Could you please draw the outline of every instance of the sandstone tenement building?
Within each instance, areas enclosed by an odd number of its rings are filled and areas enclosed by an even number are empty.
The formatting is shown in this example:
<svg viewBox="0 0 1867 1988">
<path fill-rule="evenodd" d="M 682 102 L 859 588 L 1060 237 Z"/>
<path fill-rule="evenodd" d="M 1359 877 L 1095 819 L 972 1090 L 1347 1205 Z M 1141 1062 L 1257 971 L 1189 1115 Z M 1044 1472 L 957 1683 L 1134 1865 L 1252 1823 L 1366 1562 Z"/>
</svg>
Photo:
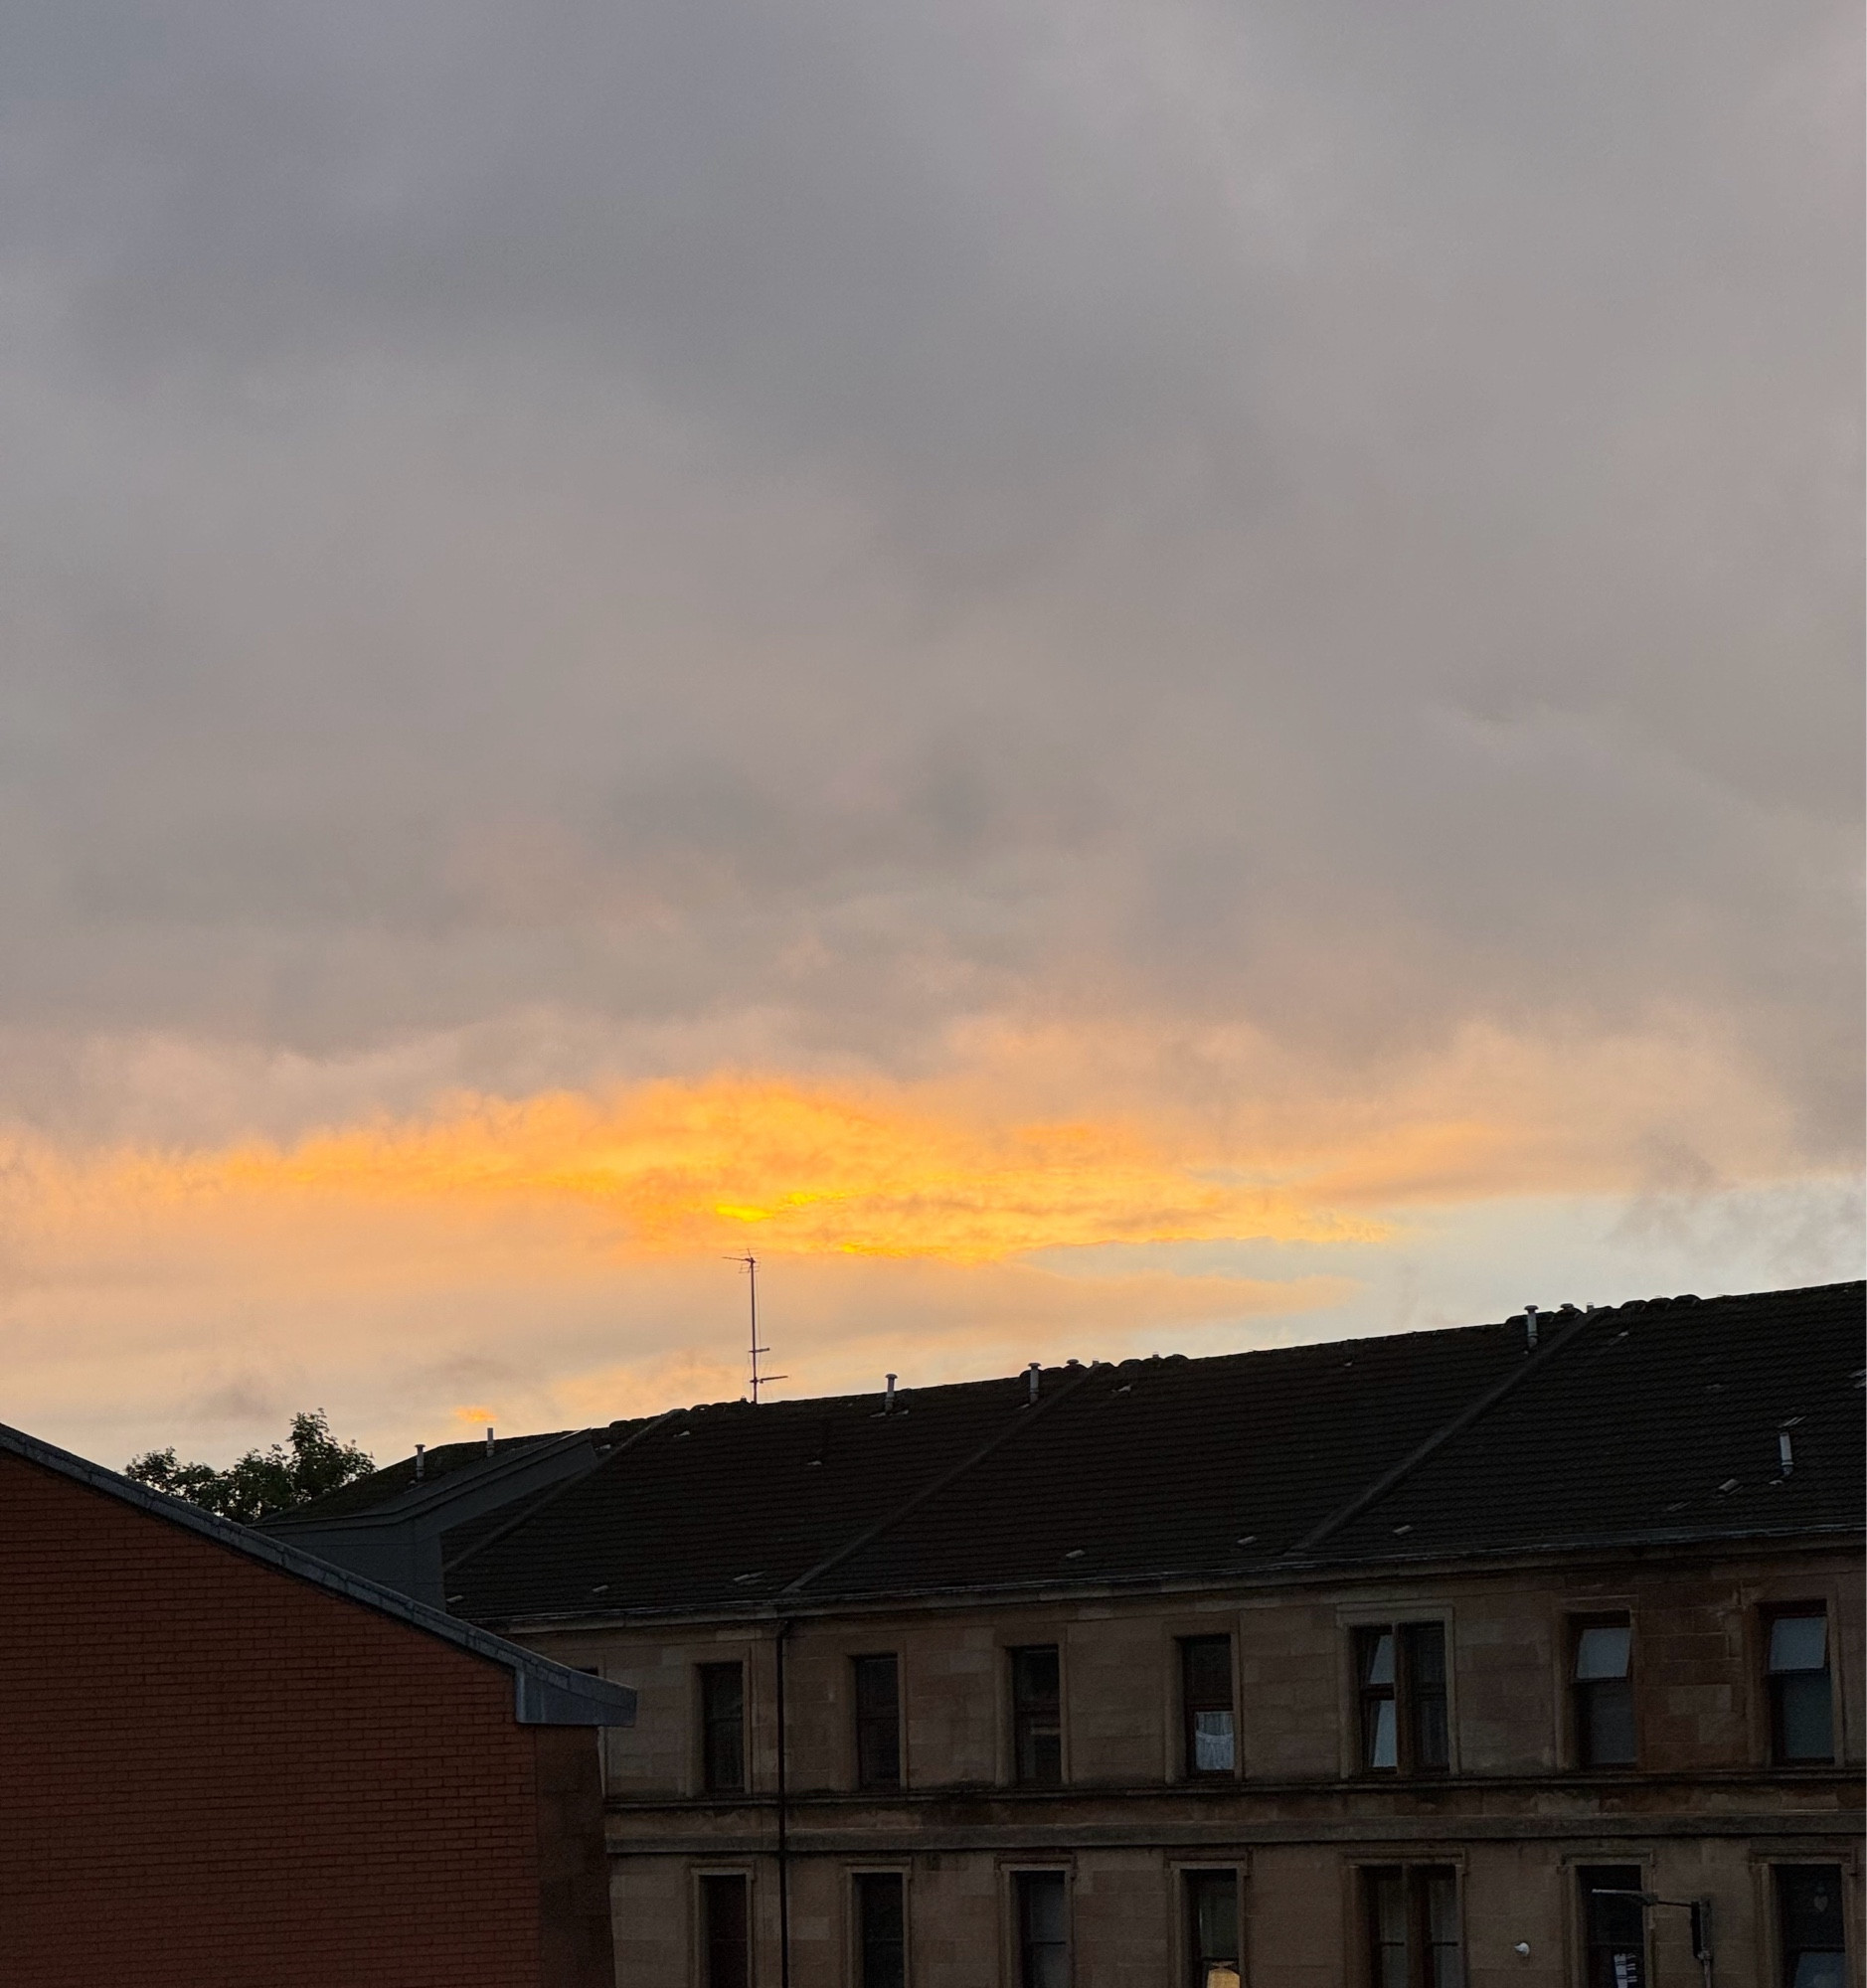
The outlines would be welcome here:
<svg viewBox="0 0 1867 1988">
<path fill-rule="evenodd" d="M 1744 1297 L 1658 1300 L 1460 1329 L 1202 1359 L 1157 1358 L 840 1400 L 708 1407 L 481 1453 L 462 1446 L 382 1473 L 303 1517 L 299 1536 L 339 1558 L 362 1527 L 421 1536 L 449 1609 L 638 1692 L 639 1724 L 607 1759 L 606 1812 L 620 1988 L 1859 1988 L 1863 1287 L 1853 1284 Z M 503 1499 L 470 1496 L 530 1455 L 559 1460 Z"/>
</svg>

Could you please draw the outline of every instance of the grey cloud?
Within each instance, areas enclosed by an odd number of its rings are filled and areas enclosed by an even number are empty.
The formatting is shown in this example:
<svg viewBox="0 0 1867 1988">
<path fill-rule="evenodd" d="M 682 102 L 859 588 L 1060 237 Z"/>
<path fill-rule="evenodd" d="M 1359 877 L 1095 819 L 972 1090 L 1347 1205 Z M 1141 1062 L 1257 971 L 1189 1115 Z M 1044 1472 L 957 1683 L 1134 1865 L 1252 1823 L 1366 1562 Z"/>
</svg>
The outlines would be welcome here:
<svg viewBox="0 0 1867 1988">
<path fill-rule="evenodd" d="M 11 722 L 0 749 L 0 897 L 17 940 L 0 971 L 0 1017 L 24 1029 L 195 1029 L 342 1055 L 407 1031 L 466 1029 L 544 1003 L 640 1024 L 770 1009 L 796 1040 L 915 1067 L 962 1015 L 1085 1000 L 1258 1020 L 1306 1053 L 1365 1064 L 1485 1015 L 1516 1027 L 1625 1027 L 1681 1003 L 1726 1019 L 1826 1154 L 1841 1145 L 1854 1033 L 1857 199 L 1852 113 L 1827 81 L 1850 20 L 1828 4 L 1495 6 L 965 4 L 402 5 L 17 8 L 0 145 L 13 195 L 0 236 L 16 354 L 0 390 L 17 442 L 4 512 Z"/>
</svg>

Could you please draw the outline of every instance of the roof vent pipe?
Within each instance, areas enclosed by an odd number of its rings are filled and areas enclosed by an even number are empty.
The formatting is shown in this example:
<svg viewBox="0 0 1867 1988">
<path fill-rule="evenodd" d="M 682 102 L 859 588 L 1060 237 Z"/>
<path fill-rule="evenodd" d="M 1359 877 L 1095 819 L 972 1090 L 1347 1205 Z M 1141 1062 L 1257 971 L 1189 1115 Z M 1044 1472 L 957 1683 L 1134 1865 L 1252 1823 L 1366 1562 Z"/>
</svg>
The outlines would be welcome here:
<svg viewBox="0 0 1867 1988">
<path fill-rule="evenodd" d="M 1782 1476 L 1786 1479 L 1793 1473 L 1793 1458 L 1792 1439 L 1788 1430 L 1785 1428 L 1779 1431 L 1778 1435 L 1781 1471 Z"/>
<path fill-rule="evenodd" d="M 485 1434 L 485 1453 L 490 1458 L 495 1452 L 495 1433 L 493 1425 L 488 1425 Z"/>
<path fill-rule="evenodd" d="M 1538 1308 L 1532 1304 L 1525 1307 L 1526 1329 L 1526 1340 L 1528 1349 L 1534 1350 L 1538 1343 Z"/>
<path fill-rule="evenodd" d="M 895 1408 L 897 1374 L 890 1373 L 886 1375 L 886 1385 L 884 1413 L 893 1413 Z"/>
<path fill-rule="evenodd" d="M 414 1474 L 417 1482 L 423 1481 L 424 1474 L 424 1453 L 425 1445 L 418 1442 L 415 1446 L 415 1469 Z"/>
<path fill-rule="evenodd" d="M 1033 1362 L 1027 1366 L 1028 1403 L 1034 1403 L 1038 1400 L 1041 1374 L 1041 1363 Z"/>
</svg>

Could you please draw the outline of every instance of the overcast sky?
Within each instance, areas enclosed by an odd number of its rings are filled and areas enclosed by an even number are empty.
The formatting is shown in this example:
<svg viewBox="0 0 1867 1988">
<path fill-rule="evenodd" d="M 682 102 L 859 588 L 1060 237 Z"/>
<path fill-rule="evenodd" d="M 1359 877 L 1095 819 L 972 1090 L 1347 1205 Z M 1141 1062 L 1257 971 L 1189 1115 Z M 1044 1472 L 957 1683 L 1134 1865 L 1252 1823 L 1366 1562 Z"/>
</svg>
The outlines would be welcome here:
<svg viewBox="0 0 1867 1988">
<path fill-rule="evenodd" d="M 788 1393 L 930 1380 L 1055 1359 L 1473 1321 L 1522 1307 L 1858 1274 L 1860 218 L 1857 9 L 1821 0 L 632 0 L 14 1 L 0 71 L 4 690 L 0 750 L 0 1309 L 7 1419 L 105 1458 L 168 1439 L 220 1459 L 312 1402 L 385 1450 L 478 1421 L 557 1423 L 739 1392 L 740 1291 L 725 1252 L 758 1248 Z"/>
</svg>

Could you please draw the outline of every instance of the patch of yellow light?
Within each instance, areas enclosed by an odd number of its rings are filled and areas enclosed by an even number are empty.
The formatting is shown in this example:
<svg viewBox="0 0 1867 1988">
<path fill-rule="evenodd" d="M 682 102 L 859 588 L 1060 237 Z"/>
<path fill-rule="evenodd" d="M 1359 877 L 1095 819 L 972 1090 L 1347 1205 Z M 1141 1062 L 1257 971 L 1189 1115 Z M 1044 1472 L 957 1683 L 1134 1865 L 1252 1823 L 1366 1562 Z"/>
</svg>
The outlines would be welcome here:
<svg viewBox="0 0 1867 1988">
<path fill-rule="evenodd" d="M 762 1249 L 802 1254 L 847 1253 L 982 1263 L 1068 1245 L 1237 1240 L 1347 1240 L 1379 1237 L 1379 1225 L 1336 1217 L 1293 1188 L 1242 1184 L 1213 1176 L 1214 1154 L 1168 1150 L 1134 1126 L 1118 1123 L 981 1124 L 895 1093 L 848 1094 L 774 1079 L 722 1077 L 696 1083 L 654 1082 L 598 1100 L 559 1092 L 517 1101 L 468 1096 L 429 1120 L 335 1129 L 284 1148 L 262 1145 L 182 1156 L 121 1155 L 117 1161 L 143 1193 L 282 1199 L 339 1196 L 374 1204 L 523 1202 L 599 1210 L 638 1251 L 675 1254 L 730 1245 L 756 1225 Z"/>
</svg>

